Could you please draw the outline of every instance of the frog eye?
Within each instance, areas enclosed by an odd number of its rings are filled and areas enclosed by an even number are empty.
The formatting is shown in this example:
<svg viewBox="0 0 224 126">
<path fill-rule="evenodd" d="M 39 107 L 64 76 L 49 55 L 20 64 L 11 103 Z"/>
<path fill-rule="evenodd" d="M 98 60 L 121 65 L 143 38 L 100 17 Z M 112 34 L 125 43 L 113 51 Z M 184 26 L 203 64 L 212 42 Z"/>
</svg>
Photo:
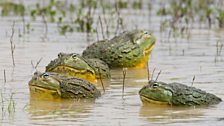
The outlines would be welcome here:
<svg viewBox="0 0 224 126">
<path fill-rule="evenodd" d="M 153 88 L 157 88 L 159 86 L 158 83 L 154 83 L 151 85 Z"/>
<path fill-rule="evenodd" d="M 78 54 L 72 54 L 72 58 L 75 59 L 77 59 Z"/>
<path fill-rule="evenodd" d="M 50 77 L 49 76 L 49 74 L 47 73 L 43 73 L 43 77 L 46 78 Z"/>
<path fill-rule="evenodd" d="M 150 33 L 146 31 L 145 31 L 143 36 L 145 36 L 142 38 L 147 39 L 149 39 L 151 37 L 151 33 Z"/>
</svg>

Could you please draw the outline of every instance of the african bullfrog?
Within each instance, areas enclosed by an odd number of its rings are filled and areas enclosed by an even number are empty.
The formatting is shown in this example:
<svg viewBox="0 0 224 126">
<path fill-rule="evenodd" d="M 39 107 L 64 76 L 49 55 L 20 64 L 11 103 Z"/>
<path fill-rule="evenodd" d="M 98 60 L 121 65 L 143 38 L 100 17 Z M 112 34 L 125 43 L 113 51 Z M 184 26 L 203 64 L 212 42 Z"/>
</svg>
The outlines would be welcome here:
<svg viewBox="0 0 224 126">
<path fill-rule="evenodd" d="M 85 58 L 95 58 L 100 59 L 107 63 L 110 67 L 132 67 L 141 68 L 145 67 L 145 66 L 149 59 L 151 54 L 151 52 L 155 44 L 156 39 L 153 35 L 148 33 L 149 32 L 138 30 L 134 30 L 129 32 L 125 32 L 109 40 L 102 40 L 94 43 L 90 45 L 83 51 L 82 56 Z"/>
<path fill-rule="evenodd" d="M 59 53 L 57 58 L 50 62 L 46 67 L 46 72 L 53 72 L 70 75 L 71 76 L 84 79 L 89 81 L 93 83 L 95 83 L 97 78 L 110 78 L 110 71 L 108 65 L 102 61 L 98 59 L 85 59 L 81 56 L 79 54 L 73 53 Z"/>
<path fill-rule="evenodd" d="M 30 92 L 34 94 L 40 94 L 44 95 L 43 97 L 51 95 L 54 98 L 72 98 L 76 99 L 89 98 L 96 98 L 100 96 L 101 96 L 101 94 L 99 90 L 92 84 L 85 80 L 62 74 L 60 74 L 52 72 L 44 72 L 46 73 L 35 72 L 32 78 L 29 82 L 29 84 Z"/>
<path fill-rule="evenodd" d="M 216 104 L 222 101 L 221 98 L 218 97 L 214 95 L 193 87 L 178 83 L 170 83 L 168 84 L 163 82 L 159 82 L 151 80 L 148 85 L 144 86 L 139 92 L 140 97 L 144 104 L 145 103 L 153 103 L 162 104 L 175 105 L 179 106 L 181 105 L 185 106 L 204 105 Z"/>
<path fill-rule="evenodd" d="M 85 61 L 89 64 L 96 74 L 96 78 L 99 79 L 101 78 L 102 79 L 110 78 L 111 76 L 109 66 L 103 61 L 99 59 L 93 58 L 89 59 L 85 59 Z"/>
</svg>

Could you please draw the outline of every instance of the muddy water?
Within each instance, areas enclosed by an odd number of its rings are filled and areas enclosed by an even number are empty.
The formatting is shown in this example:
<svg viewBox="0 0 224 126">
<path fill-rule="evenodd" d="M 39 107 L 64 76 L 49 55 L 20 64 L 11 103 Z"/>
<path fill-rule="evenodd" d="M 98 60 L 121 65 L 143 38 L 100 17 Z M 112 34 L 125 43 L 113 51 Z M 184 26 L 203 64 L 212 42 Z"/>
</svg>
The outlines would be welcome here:
<svg viewBox="0 0 224 126">
<path fill-rule="evenodd" d="M 147 125 L 151 124 L 156 125 L 224 125 L 224 103 L 207 107 L 173 107 L 153 105 L 143 105 L 140 100 L 138 94 L 139 89 L 147 83 L 147 70 L 143 69 L 128 69 L 125 84 L 124 96 L 122 93 L 122 70 L 118 69 L 112 70 L 112 77 L 109 83 L 105 83 L 107 92 L 103 93 L 100 83 L 97 88 L 101 89 L 103 95 L 95 101 L 75 101 L 73 100 L 57 101 L 35 100 L 30 98 L 28 87 L 28 81 L 30 80 L 35 69 L 31 66 L 31 60 L 35 66 L 40 58 L 43 58 L 37 68 L 40 71 L 44 71 L 45 65 L 49 63 L 51 59 L 55 58 L 59 52 L 72 52 L 81 53 L 84 48 L 88 45 L 86 38 L 86 34 L 80 33 L 67 34 L 66 36 L 62 36 L 58 35 L 56 26 L 49 23 L 49 30 L 47 38 L 43 38 L 44 28 L 43 24 L 39 22 L 31 24 L 35 30 L 29 34 L 19 38 L 18 36 L 19 32 L 22 28 L 22 23 L 18 21 L 15 26 L 14 45 L 15 43 L 15 67 L 12 66 L 12 62 L 9 42 L 11 31 L 12 18 L 4 18 L 0 20 L 1 31 L 0 32 L 0 53 L 1 51 L 0 61 L 1 103 L 0 125 L 84 125 L 134 125 Z M 224 77 L 224 59 L 223 55 L 216 57 L 216 41 L 220 40 L 224 43 L 223 31 L 200 29 L 193 29 L 191 32 L 191 37 L 189 41 L 186 39 L 176 39 L 172 38 L 169 40 L 158 32 L 159 28 L 158 18 L 152 19 L 152 24 L 148 24 L 148 19 L 143 18 L 149 13 L 141 13 L 135 18 L 138 18 L 138 27 L 153 31 L 158 39 L 149 64 L 150 72 L 156 67 L 154 78 L 161 69 L 162 72 L 158 79 L 165 82 L 180 82 L 190 86 L 194 75 L 195 77 L 194 86 L 215 94 L 224 100 Z M 135 20 L 133 15 L 125 17 L 130 20 L 129 25 Z M 6 74 L 6 84 L 4 81 L 4 69 Z M 15 107 L 9 107 L 9 103 L 14 103 Z M 134 26 L 130 25 L 128 29 L 132 29 Z M 12 95 L 12 100 L 9 99 Z"/>
</svg>

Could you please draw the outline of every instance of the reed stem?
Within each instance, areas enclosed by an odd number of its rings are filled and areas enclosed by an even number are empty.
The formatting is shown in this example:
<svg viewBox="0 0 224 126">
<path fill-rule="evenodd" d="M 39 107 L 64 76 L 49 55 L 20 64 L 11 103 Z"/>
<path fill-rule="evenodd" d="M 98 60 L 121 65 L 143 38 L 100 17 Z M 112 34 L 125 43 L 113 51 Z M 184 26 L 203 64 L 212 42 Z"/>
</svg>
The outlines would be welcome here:
<svg viewBox="0 0 224 126">
<path fill-rule="evenodd" d="M 122 98 L 124 96 L 124 92 L 125 84 L 126 72 L 127 68 L 123 68 L 123 80 L 122 93 Z"/>
<path fill-rule="evenodd" d="M 10 39 L 11 51 L 11 55 L 13 64 L 13 68 L 15 66 L 14 53 L 15 48 L 15 44 L 13 44 L 13 39 L 14 33 L 15 29 L 14 31 L 15 21 L 13 21 L 12 28 L 12 33 Z"/>
<path fill-rule="evenodd" d="M 102 80 L 101 72 L 99 67 L 98 66 L 99 78 L 104 92 L 105 94 L 105 89 L 104 84 Z"/>
<path fill-rule="evenodd" d="M 4 74 L 4 83 L 6 83 L 6 75 L 5 68 L 3 72 Z"/>
</svg>

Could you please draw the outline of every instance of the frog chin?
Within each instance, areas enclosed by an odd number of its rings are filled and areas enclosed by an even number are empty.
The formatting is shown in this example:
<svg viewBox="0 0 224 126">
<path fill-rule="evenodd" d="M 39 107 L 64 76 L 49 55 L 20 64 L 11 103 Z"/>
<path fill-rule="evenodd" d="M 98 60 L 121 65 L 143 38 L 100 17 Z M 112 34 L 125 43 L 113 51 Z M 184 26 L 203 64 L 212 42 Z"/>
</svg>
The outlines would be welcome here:
<svg viewBox="0 0 224 126">
<path fill-rule="evenodd" d="M 149 55 L 153 48 L 154 48 L 155 44 L 152 44 L 152 45 L 144 49 L 144 55 L 147 56 Z"/>
<path fill-rule="evenodd" d="M 148 98 L 144 96 L 140 96 L 140 97 L 144 104 L 145 103 L 150 103 L 164 105 L 169 105 L 169 103 L 164 101 L 160 101 L 153 99 Z"/>
</svg>

